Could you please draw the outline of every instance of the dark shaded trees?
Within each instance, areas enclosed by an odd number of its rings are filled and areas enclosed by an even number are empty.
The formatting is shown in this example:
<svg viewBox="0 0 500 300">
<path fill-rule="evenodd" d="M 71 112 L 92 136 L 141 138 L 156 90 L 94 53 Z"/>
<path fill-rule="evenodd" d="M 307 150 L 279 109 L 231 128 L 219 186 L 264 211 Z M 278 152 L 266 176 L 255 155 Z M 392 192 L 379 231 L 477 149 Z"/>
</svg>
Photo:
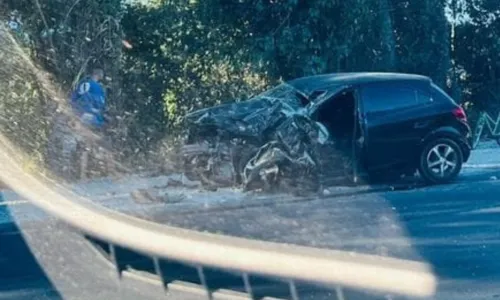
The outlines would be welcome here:
<svg viewBox="0 0 500 300">
<path fill-rule="evenodd" d="M 67 90 L 85 69 L 94 65 L 104 66 L 112 80 L 108 82 L 113 115 L 128 115 L 127 134 L 117 138 L 133 152 L 176 132 L 181 117 L 191 110 L 224 102 L 245 99 L 279 81 L 308 75 L 332 72 L 377 71 L 395 71 L 428 75 L 458 100 L 464 100 L 470 108 L 484 108 L 498 103 L 500 71 L 500 8 L 497 0 L 245 0 L 155 0 L 144 6 L 118 0 L 82 0 L 78 1 L 48 0 L 4 0 L 7 9 L 20 9 L 32 38 L 35 58 L 54 74 L 58 84 Z M 133 46 L 125 49 L 121 40 L 125 40 Z"/>
</svg>

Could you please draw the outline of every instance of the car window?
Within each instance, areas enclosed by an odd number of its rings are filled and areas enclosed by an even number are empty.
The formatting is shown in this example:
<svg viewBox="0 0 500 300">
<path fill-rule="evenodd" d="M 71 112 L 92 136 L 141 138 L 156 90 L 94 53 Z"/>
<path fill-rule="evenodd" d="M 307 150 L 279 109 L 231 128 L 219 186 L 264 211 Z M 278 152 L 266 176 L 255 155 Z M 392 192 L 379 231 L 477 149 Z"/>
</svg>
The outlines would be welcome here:
<svg viewBox="0 0 500 300">
<path fill-rule="evenodd" d="M 420 90 L 404 86 L 392 86 L 383 84 L 385 85 L 370 85 L 362 88 L 362 95 L 364 107 L 366 112 L 376 112 L 406 108 L 412 107 L 423 103 L 427 103 L 431 101 L 430 95 Z"/>
<path fill-rule="evenodd" d="M 309 104 L 309 100 L 304 94 L 304 92 L 287 83 L 283 83 L 279 85 L 258 95 L 257 97 L 268 97 L 277 99 L 284 100 L 288 99 L 290 104 L 294 105 L 298 105 L 299 107 L 303 107 Z"/>
<path fill-rule="evenodd" d="M 424 104 L 433 102 L 433 97 L 431 97 L 430 93 L 422 91 L 423 90 L 416 90 L 417 96 L 417 102 L 420 104 Z"/>
<path fill-rule="evenodd" d="M 455 102 L 452 98 L 448 96 L 446 92 L 444 91 L 438 86 L 434 84 L 432 84 L 432 99 L 437 101 L 440 102 L 451 102 L 455 103 Z"/>
</svg>

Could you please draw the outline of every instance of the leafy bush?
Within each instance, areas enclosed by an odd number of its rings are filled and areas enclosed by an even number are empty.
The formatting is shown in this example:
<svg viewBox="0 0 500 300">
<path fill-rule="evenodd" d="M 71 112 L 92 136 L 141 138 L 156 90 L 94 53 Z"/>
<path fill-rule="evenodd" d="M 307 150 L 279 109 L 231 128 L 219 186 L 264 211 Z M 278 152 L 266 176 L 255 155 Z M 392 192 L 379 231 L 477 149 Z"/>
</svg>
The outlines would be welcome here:
<svg viewBox="0 0 500 300">
<path fill-rule="evenodd" d="M 51 124 L 47 109 L 48 109 L 46 96 L 42 88 L 40 87 L 29 62 L 29 58 L 25 56 L 23 50 L 16 41 L 9 31 L 4 27 L 0 25 L 0 59 L 3 63 L 0 69 L 0 112 L 1 110 L 0 126 L 3 134 L 5 134 L 21 148 L 29 154 L 34 164 L 41 164 L 44 160 L 44 155 Z"/>
<path fill-rule="evenodd" d="M 62 0 L 4 0 L 1 4 L 4 11 L 19 9 L 30 41 L 28 54 L 53 76 L 55 86 L 60 87 L 63 95 L 67 95 L 72 85 L 92 66 L 104 67 L 110 80 L 106 81 L 110 114 L 116 118 L 110 135 L 122 158 L 143 163 L 156 160 L 155 156 L 166 140 L 174 141 L 179 128 L 179 122 L 186 113 L 194 109 L 247 98 L 282 80 L 320 73 L 362 71 L 392 71 L 424 74 L 429 76 L 472 111 L 498 106 L 497 88 L 500 76 L 499 53 L 500 14 L 490 0 L 479 0 L 470 5 L 465 2 L 442 0 L 408 1 L 402 0 L 298 0 L 180 1 L 154 0 L 143 6 L 143 1 L 97 0 L 66 1 Z M 16 70 L 6 71 L 6 77 L 2 81 L 2 107 L 15 122 L 2 121 L 11 133 L 25 131 L 25 137 L 33 133 L 33 148 L 43 148 L 49 126 L 38 119 L 33 126 L 19 115 L 42 116 L 53 99 L 42 92 L 43 84 L 35 80 L 16 81 L 15 75 L 31 79 Z"/>
</svg>

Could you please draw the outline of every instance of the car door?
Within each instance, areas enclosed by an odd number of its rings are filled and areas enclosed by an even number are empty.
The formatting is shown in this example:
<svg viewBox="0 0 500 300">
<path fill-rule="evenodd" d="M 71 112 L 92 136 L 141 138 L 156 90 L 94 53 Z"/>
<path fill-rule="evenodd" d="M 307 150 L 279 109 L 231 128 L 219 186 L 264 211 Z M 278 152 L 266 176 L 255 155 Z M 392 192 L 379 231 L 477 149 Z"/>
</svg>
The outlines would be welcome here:
<svg viewBox="0 0 500 300">
<path fill-rule="evenodd" d="M 421 138 L 432 126 L 434 113 L 430 104 L 432 100 L 429 94 L 426 84 L 415 85 L 401 82 L 367 84 L 360 88 L 363 109 L 362 118 L 364 129 L 364 162 L 367 169 L 389 168 L 407 162 L 416 156 L 417 147 Z"/>
</svg>

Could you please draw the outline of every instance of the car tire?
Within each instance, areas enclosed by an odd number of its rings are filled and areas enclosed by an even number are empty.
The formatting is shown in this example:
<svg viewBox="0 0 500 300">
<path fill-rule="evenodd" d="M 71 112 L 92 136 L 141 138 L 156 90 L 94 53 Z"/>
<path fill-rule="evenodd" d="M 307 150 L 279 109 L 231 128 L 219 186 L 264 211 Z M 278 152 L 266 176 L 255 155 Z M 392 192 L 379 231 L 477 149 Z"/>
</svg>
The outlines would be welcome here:
<svg viewBox="0 0 500 300">
<path fill-rule="evenodd" d="M 456 179 L 462 168 L 463 162 L 463 153 L 461 148 L 454 140 L 447 138 L 441 138 L 429 142 L 424 146 L 420 155 L 419 168 L 419 172 L 424 181 L 429 184 L 441 184 L 448 183 Z"/>
</svg>

